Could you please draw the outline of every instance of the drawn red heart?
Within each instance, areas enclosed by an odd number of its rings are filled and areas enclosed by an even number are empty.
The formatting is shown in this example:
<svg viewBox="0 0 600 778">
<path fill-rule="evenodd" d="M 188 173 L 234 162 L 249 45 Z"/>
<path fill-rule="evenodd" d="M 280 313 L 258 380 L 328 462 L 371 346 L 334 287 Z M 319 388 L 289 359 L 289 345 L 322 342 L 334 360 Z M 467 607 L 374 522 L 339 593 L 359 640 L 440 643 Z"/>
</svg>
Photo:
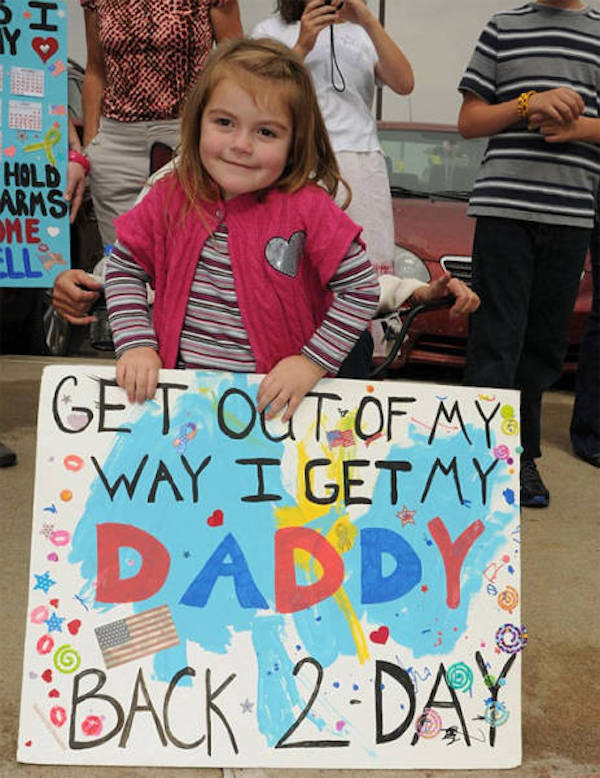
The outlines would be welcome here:
<svg viewBox="0 0 600 778">
<path fill-rule="evenodd" d="M 72 635 L 76 635 L 78 632 L 81 626 L 81 622 L 79 619 L 75 619 L 70 622 L 67 625 L 68 630 Z"/>
<path fill-rule="evenodd" d="M 25 746 L 28 747 L 30 747 L 32 745 L 32 741 L 30 740 L 29 740 L 25 742 Z"/>
<path fill-rule="evenodd" d="M 387 642 L 389 635 L 389 628 L 386 626 L 381 626 L 379 629 L 375 630 L 370 633 L 370 638 L 372 642 L 379 644 L 384 644 Z"/>
<path fill-rule="evenodd" d="M 55 608 L 57 608 L 59 603 L 59 600 L 56 598 L 50 600 L 50 605 Z"/>
<path fill-rule="evenodd" d="M 57 698 L 60 696 L 60 692 L 56 689 L 52 689 L 48 694 L 49 697 L 52 698 Z"/>
<path fill-rule="evenodd" d="M 41 676 L 44 681 L 48 683 L 52 682 L 52 670 L 50 669 L 46 669 L 42 674 Z"/>
<path fill-rule="evenodd" d="M 220 509 L 216 509 L 213 513 L 207 520 L 207 524 L 212 527 L 220 526 L 223 524 L 224 514 Z"/>
<path fill-rule="evenodd" d="M 39 37 L 35 37 L 32 41 L 32 47 L 44 63 L 48 61 L 58 50 L 58 41 L 52 37 L 45 38 Z"/>
<path fill-rule="evenodd" d="M 8 157 L 14 157 L 16 153 L 16 148 L 15 146 L 12 146 L 4 148 L 4 154 Z"/>
</svg>

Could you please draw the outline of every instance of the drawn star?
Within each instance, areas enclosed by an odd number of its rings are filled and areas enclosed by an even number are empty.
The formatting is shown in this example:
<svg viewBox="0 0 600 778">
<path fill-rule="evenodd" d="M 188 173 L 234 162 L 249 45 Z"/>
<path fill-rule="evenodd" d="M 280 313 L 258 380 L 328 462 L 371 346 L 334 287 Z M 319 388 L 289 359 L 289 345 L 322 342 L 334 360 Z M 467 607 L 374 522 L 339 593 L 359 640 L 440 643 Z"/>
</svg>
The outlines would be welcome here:
<svg viewBox="0 0 600 778">
<path fill-rule="evenodd" d="M 61 402 L 65 405 L 69 404 L 71 401 L 71 396 L 69 395 L 64 394 L 61 398 Z"/>
<path fill-rule="evenodd" d="M 397 516 L 402 522 L 403 527 L 409 524 L 415 524 L 414 517 L 416 510 L 411 511 L 404 505 L 401 511 L 397 512 Z"/>
<path fill-rule="evenodd" d="M 48 540 L 50 536 L 54 530 L 54 525 L 50 523 L 44 523 L 40 531 L 40 535 L 44 536 Z"/>
<path fill-rule="evenodd" d="M 45 622 L 48 627 L 48 632 L 57 631 L 62 633 L 62 623 L 66 619 L 63 617 L 58 617 L 55 611 Z"/>
<path fill-rule="evenodd" d="M 255 704 L 247 699 L 246 700 L 240 703 L 242 709 L 242 713 L 252 713 L 252 710 Z"/>
<path fill-rule="evenodd" d="M 33 588 L 34 590 L 39 589 L 46 593 L 47 593 L 51 586 L 55 585 L 56 581 L 52 580 L 50 577 L 49 571 L 47 571 L 42 575 L 34 574 L 36 579 L 36 584 Z"/>
<path fill-rule="evenodd" d="M 190 558 L 191 554 L 190 552 L 186 550 L 186 551 L 183 552 L 183 557 L 187 559 L 188 558 Z"/>
</svg>

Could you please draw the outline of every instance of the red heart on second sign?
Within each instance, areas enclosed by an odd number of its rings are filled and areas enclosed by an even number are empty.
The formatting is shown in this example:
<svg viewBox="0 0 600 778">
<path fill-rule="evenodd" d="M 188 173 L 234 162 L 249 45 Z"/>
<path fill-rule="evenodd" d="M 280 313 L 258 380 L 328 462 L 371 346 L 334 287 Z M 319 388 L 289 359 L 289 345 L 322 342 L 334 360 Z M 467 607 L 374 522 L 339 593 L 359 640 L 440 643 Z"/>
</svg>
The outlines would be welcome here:
<svg viewBox="0 0 600 778">
<path fill-rule="evenodd" d="M 42 674 L 41 676 L 44 681 L 48 683 L 52 682 L 52 670 L 50 669 L 46 669 Z"/>
<path fill-rule="evenodd" d="M 50 59 L 58 50 L 58 41 L 52 37 L 45 38 L 39 37 L 35 37 L 32 41 L 32 47 L 44 63 Z"/>
<path fill-rule="evenodd" d="M 49 697 L 52 698 L 56 698 L 60 696 L 60 692 L 56 689 L 52 689 L 48 694 Z"/>
<path fill-rule="evenodd" d="M 383 644 L 387 642 L 389 635 L 389 630 L 387 626 L 381 626 L 380 628 L 370 633 L 370 638 L 374 643 Z"/>
<path fill-rule="evenodd" d="M 207 520 L 207 524 L 212 527 L 220 526 L 223 524 L 224 516 L 223 512 L 219 509 L 216 509 L 213 513 Z"/>
<path fill-rule="evenodd" d="M 72 635 L 76 635 L 77 634 L 79 630 L 81 625 L 81 621 L 79 619 L 75 619 L 73 620 L 67 624 L 67 627 L 69 631 Z"/>
<path fill-rule="evenodd" d="M 57 608 L 59 603 L 59 600 L 55 598 L 50 600 L 50 605 L 55 608 Z"/>
</svg>

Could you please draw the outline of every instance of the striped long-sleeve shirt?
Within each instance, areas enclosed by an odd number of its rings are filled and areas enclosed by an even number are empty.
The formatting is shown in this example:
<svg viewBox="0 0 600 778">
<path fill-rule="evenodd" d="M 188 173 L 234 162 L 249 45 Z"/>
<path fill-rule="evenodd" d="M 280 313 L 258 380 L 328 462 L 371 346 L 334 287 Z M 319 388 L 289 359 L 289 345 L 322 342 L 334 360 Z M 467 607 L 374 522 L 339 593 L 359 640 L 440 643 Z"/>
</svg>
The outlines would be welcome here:
<svg viewBox="0 0 600 778">
<path fill-rule="evenodd" d="M 470 62 L 459 85 L 459 90 L 472 93 L 491 104 L 509 101 L 530 90 L 539 92 L 560 87 L 569 87 L 580 94 L 585 103 L 584 116 L 596 118 L 600 115 L 600 12 L 587 7 L 580 10 L 566 10 L 535 3 L 529 3 L 521 7 L 494 15 L 481 34 Z M 538 131 L 528 131 L 525 120 L 512 125 L 490 138 L 470 202 L 469 215 L 487 215 L 588 228 L 594 224 L 594 197 L 600 175 L 600 151 L 597 145 L 581 142 L 549 144 Z"/>
<path fill-rule="evenodd" d="M 190 290 L 179 346 L 178 367 L 227 370 L 237 372 L 255 372 L 255 363 L 238 304 L 228 249 L 226 226 L 222 223 L 206 242 L 200 256 Z M 301 352 L 334 375 L 375 312 L 379 298 L 379 284 L 374 270 L 361 245 L 354 241 L 329 285 L 335 296 L 325 318 Z M 130 348 L 148 346 L 157 349 L 157 340 L 152 325 L 147 301 L 146 284 L 148 277 L 122 244 L 117 243 L 107 265 L 106 282 L 106 297 L 117 357 Z"/>
</svg>

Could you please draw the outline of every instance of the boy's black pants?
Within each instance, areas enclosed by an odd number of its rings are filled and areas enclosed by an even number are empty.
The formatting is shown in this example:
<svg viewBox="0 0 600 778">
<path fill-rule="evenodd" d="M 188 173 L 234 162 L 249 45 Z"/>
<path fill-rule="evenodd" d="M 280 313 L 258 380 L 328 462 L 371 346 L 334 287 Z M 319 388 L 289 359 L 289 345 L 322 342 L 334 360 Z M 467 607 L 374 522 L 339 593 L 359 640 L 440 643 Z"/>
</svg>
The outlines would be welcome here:
<svg viewBox="0 0 600 778">
<path fill-rule="evenodd" d="M 593 285 L 592 307 L 579 352 L 579 357 L 576 390 L 570 432 L 573 449 L 577 455 L 586 458 L 594 458 L 600 456 L 600 224 L 598 220 L 592 233 L 590 248 Z"/>
<path fill-rule="evenodd" d="M 540 457 L 540 425 L 542 393 L 560 376 L 567 345 L 567 328 L 573 310 L 591 230 L 581 228 L 493 217 L 477 217 L 473 250 L 472 286 L 482 299 L 481 307 L 470 318 L 470 324 L 465 381 L 468 385 L 521 389 L 521 436 L 524 458 Z"/>
</svg>

